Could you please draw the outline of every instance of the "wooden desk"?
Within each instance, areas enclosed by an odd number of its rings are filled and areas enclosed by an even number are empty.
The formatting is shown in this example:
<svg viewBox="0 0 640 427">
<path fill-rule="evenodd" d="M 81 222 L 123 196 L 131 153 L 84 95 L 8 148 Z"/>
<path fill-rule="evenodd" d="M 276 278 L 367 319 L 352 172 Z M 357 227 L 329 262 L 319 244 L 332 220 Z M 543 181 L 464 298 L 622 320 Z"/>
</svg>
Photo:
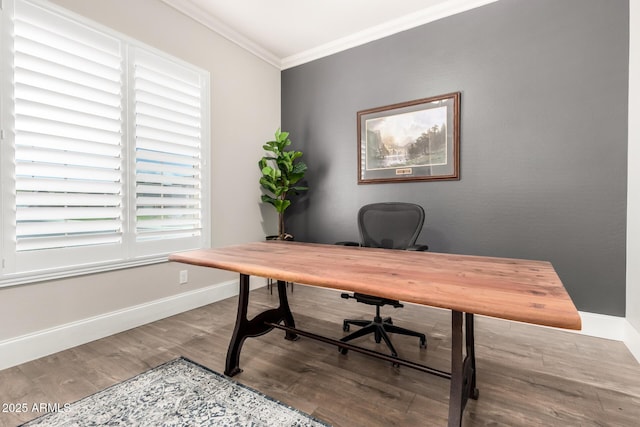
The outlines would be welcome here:
<svg viewBox="0 0 640 427">
<path fill-rule="evenodd" d="M 231 376 L 241 372 L 239 361 L 242 344 L 246 338 L 262 335 L 276 328 L 286 330 L 285 339 L 295 340 L 299 335 L 321 340 L 348 349 L 364 353 L 450 379 L 449 426 L 461 426 L 462 413 L 468 398 L 478 399 L 476 386 L 473 315 L 478 314 L 516 321 L 568 329 L 581 329 L 581 318 L 551 264 L 547 262 L 512 259 L 364 248 L 292 242 L 268 241 L 174 254 L 169 259 L 173 261 L 233 271 L 240 273 L 240 285 L 237 320 L 227 355 L 225 374 Z M 452 342 L 451 373 L 446 373 L 412 362 L 297 329 L 287 299 L 285 282 L 292 282 L 361 293 L 452 310 Z M 247 319 L 250 275 L 278 279 L 279 307 L 259 314 L 251 320 Z M 467 353 L 463 359 L 463 345 Z"/>
</svg>

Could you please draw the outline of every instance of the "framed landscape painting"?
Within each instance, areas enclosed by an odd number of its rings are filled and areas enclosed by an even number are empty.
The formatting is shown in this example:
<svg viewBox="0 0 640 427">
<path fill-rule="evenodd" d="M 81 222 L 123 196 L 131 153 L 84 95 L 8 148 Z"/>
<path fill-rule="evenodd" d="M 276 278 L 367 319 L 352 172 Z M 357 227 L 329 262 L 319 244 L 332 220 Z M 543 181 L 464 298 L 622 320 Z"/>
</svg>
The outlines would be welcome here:
<svg viewBox="0 0 640 427">
<path fill-rule="evenodd" d="M 439 180 L 459 180 L 460 112 L 460 92 L 448 94 L 360 111 L 357 113 L 358 127 L 358 184 L 392 182 Z"/>
</svg>

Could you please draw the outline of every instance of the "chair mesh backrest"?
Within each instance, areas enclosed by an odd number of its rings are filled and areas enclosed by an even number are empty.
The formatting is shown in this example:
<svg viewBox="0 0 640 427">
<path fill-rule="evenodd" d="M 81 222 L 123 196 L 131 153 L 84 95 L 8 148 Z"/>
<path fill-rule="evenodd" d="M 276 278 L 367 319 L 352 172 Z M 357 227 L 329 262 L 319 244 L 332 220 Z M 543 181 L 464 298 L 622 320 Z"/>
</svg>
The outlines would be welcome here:
<svg viewBox="0 0 640 427">
<path fill-rule="evenodd" d="M 361 237 L 362 246 L 392 249 L 405 249 L 414 244 L 422 229 L 425 216 L 423 208 L 416 204 L 396 202 L 378 203 L 366 205 L 360 208 L 358 215 L 358 225 Z"/>
</svg>

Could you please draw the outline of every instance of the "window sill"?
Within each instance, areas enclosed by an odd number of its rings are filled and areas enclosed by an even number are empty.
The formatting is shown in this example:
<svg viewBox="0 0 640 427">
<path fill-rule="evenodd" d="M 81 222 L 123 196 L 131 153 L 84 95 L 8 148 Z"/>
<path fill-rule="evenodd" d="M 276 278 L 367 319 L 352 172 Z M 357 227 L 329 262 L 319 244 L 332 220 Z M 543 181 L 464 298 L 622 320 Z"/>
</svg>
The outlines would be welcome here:
<svg viewBox="0 0 640 427">
<path fill-rule="evenodd" d="M 57 271 L 49 271 L 45 273 L 36 273 L 32 272 L 17 274 L 8 274 L 0 279 L 0 288 L 22 285 L 54 280 L 68 279 L 74 277 L 91 274 L 102 273 L 129 268 L 168 262 L 168 256 L 165 255 L 123 262 L 104 264 L 106 265 L 95 265 L 82 268 L 76 268 Z"/>
</svg>

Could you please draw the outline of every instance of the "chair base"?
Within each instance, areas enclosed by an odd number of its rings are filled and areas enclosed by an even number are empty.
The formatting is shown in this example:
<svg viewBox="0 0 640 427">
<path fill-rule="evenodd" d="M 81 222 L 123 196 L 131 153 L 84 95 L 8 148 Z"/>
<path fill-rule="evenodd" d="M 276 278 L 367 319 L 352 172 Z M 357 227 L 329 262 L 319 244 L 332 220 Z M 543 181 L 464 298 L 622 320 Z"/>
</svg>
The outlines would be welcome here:
<svg viewBox="0 0 640 427">
<path fill-rule="evenodd" d="M 383 340 L 391 352 L 392 356 L 398 356 L 397 352 L 390 339 L 388 333 L 393 333 L 410 336 L 418 337 L 420 340 L 420 348 L 426 348 L 426 338 L 425 334 L 410 330 L 394 325 L 392 319 L 389 317 L 383 319 L 378 315 L 371 321 L 356 319 L 345 319 L 343 322 L 343 329 L 346 333 L 350 329 L 349 325 L 361 326 L 362 328 L 342 338 L 340 341 L 345 342 L 373 333 L 376 343 L 380 343 Z M 349 349 L 342 348 L 340 353 L 346 354 Z"/>
</svg>

